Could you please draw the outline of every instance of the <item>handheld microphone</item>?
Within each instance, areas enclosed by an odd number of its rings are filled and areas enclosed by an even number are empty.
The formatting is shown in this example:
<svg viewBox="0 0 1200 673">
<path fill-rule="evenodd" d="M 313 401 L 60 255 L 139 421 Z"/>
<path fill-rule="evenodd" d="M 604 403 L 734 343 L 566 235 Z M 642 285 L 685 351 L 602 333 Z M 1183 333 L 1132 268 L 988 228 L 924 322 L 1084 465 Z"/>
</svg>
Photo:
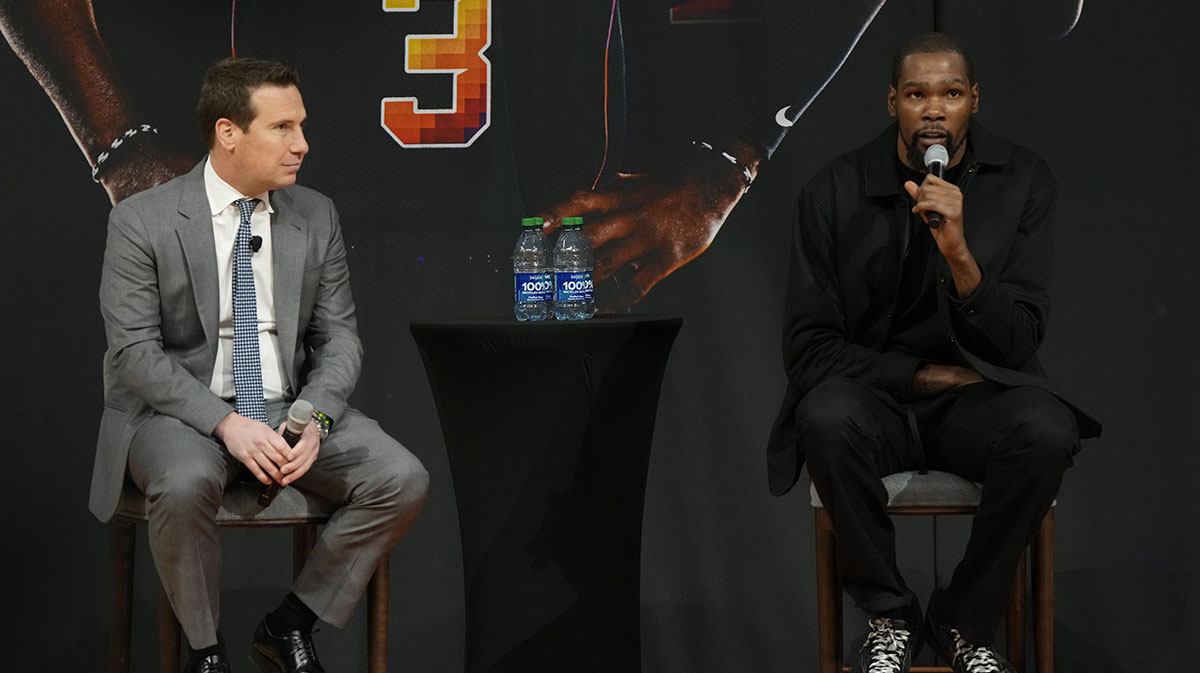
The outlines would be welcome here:
<svg viewBox="0 0 1200 673">
<path fill-rule="evenodd" d="M 294 446 L 300 439 L 307 425 L 312 421 L 313 407 L 311 403 L 297 399 L 290 408 L 284 431 L 282 436 L 289 446 Z M 263 485 L 257 500 L 258 505 L 265 508 L 271 504 L 281 487 L 279 483 L 273 481 L 269 484 Z"/>
<path fill-rule="evenodd" d="M 256 235 L 251 237 L 249 244 L 253 254 L 260 250 L 263 243 L 263 240 L 261 236 Z"/>
<path fill-rule="evenodd" d="M 927 149 L 924 155 L 924 163 L 929 173 L 940 179 L 944 179 L 944 172 L 950 158 L 947 150 L 942 144 L 934 144 Z M 943 214 L 929 210 L 927 214 L 928 227 L 939 228 L 943 222 Z"/>
</svg>

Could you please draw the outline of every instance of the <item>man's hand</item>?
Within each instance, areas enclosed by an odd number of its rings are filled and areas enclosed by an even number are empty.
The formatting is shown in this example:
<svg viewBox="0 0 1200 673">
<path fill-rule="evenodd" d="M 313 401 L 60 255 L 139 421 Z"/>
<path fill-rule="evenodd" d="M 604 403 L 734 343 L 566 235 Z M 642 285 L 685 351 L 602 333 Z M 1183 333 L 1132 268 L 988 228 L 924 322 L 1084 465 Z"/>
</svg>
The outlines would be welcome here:
<svg viewBox="0 0 1200 673">
<path fill-rule="evenodd" d="M 623 311 L 641 300 L 655 284 L 705 251 L 746 189 L 740 170 L 716 154 L 707 157 L 704 151 L 698 151 L 687 163 L 668 170 L 644 174 L 621 174 L 596 189 L 577 192 L 539 213 L 547 221 L 547 234 L 559 228 L 563 217 L 584 216 L 584 232 L 595 251 L 594 283 L 598 285 L 610 283 L 611 304 L 598 307 L 606 311 Z M 729 145 L 754 172 L 758 169 L 760 156 L 745 143 Z"/>
<path fill-rule="evenodd" d="M 954 184 L 930 174 L 919 186 L 914 181 L 906 181 L 904 187 L 916 203 L 912 211 L 921 215 L 923 220 L 928 224 L 930 212 L 936 212 L 942 215 L 943 222 L 940 227 L 930 229 L 939 249 L 947 259 L 966 250 L 966 244 L 963 232 L 963 199 L 961 190 Z"/>
<path fill-rule="evenodd" d="M 306 473 L 315 461 L 319 454 L 321 438 L 316 423 L 312 422 L 306 425 L 300 439 L 294 447 L 290 447 L 285 455 L 285 461 L 278 467 L 283 476 L 279 482 L 281 486 L 289 485 L 297 480 Z M 286 425 L 286 421 L 277 429 L 281 436 Z"/>
<path fill-rule="evenodd" d="M 965 300 L 975 291 L 982 279 L 982 274 L 966 244 L 963 222 L 963 197 L 959 186 L 928 174 L 920 187 L 914 181 L 906 181 L 904 187 L 916 203 L 912 210 L 921 215 L 927 224 L 930 211 L 942 214 L 943 221 L 940 227 L 929 229 L 940 252 L 947 262 L 954 280 L 958 298 Z"/>
<path fill-rule="evenodd" d="M 929 397 L 938 395 L 954 388 L 973 383 L 983 381 L 982 375 L 972 369 L 959 366 L 934 364 L 926 364 L 919 368 L 914 374 L 911 386 L 913 396 L 920 397 Z"/>
<path fill-rule="evenodd" d="M 218 423 L 213 433 L 216 438 L 223 442 L 230 453 L 249 469 L 256 479 L 263 484 L 268 484 L 272 481 L 282 482 L 285 477 L 279 466 L 289 465 L 289 456 L 292 451 L 279 432 L 274 431 L 268 425 L 233 412 L 231 412 Z"/>
</svg>

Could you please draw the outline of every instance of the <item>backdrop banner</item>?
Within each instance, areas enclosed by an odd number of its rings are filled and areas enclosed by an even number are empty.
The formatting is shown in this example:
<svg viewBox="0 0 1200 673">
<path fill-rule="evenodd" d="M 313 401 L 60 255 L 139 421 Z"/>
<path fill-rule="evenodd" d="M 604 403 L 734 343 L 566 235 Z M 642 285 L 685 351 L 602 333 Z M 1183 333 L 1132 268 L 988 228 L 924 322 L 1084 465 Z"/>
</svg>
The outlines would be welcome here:
<svg viewBox="0 0 1200 673">
<path fill-rule="evenodd" d="M 300 70 L 310 148 L 298 181 L 335 199 L 341 214 L 366 358 L 354 403 L 417 454 L 432 473 L 432 498 L 392 557 L 390 660 L 396 670 L 447 673 L 464 671 L 462 557 L 452 480 L 430 388 L 408 328 L 411 321 L 512 314 L 511 251 L 524 216 L 580 216 L 597 252 L 596 294 L 601 312 L 680 315 L 684 321 L 664 378 L 646 489 L 641 568 L 641 668 L 659 673 L 810 670 L 816 655 L 811 509 L 804 488 L 778 499 L 767 494 L 764 445 L 785 387 L 780 351 L 791 216 L 799 188 L 826 161 L 873 138 L 890 121 L 885 106 L 893 49 L 913 34 L 939 29 L 962 36 L 974 54 L 982 123 L 1047 158 L 1060 186 L 1055 228 L 1054 309 L 1041 359 L 1066 394 L 1105 422 L 1105 437 L 1086 442 L 1059 495 L 1057 522 L 1057 649 L 1063 670 L 1138 672 L 1148 652 L 1165 667 L 1188 668 L 1200 613 L 1197 541 L 1200 516 L 1188 503 L 1200 470 L 1200 448 L 1190 422 L 1200 401 L 1196 253 L 1200 246 L 1195 210 L 1197 136 L 1185 119 L 1197 97 L 1185 76 L 1200 57 L 1195 34 L 1200 12 L 1192 3 L 1085 3 L 1081 0 L 690 0 L 378 0 L 353 2 L 0 0 L 0 26 L 10 53 L 0 53 L 4 114 L 0 182 L 7 373 L 4 400 L 9 486 L 2 490 L 5 596 L 18 628 L 4 657 L 16 671 L 57 671 L 100 666 L 106 651 L 107 531 L 86 510 L 101 395 L 101 358 L 105 345 L 97 298 L 107 214 L 114 203 L 190 169 L 206 155 L 193 113 L 201 79 L 210 63 L 233 54 L 283 60 Z M 223 633 L 236 653 L 287 585 L 287 533 L 225 534 Z M 900 567 L 919 595 L 947 581 L 965 542 L 968 521 L 899 521 Z M 134 671 L 151 662 L 154 571 L 145 543 L 138 542 Z M 321 657 L 330 670 L 366 670 L 362 609 L 348 628 L 320 634 Z M 847 606 L 847 652 L 856 649 L 866 621 Z M 554 391 L 547 391 L 543 413 L 554 414 Z"/>
</svg>

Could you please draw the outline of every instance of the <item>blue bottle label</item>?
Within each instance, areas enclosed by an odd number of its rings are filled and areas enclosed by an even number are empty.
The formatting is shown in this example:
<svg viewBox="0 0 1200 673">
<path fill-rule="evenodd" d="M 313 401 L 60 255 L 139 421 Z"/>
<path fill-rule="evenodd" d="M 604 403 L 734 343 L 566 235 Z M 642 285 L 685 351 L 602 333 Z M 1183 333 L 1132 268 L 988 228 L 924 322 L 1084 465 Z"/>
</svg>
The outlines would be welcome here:
<svg viewBox="0 0 1200 673">
<path fill-rule="evenodd" d="M 521 303 L 534 302 L 549 302 L 553 297 L 554 284 L 551 271 L 533 272 L 534 273 L 518 272 L 514 274 L 516 297 L 516 301 Z"/>
<path fill-rule="evenodd" d="M 561 272 L 555 273 L 556 289 L 556 300 L 561 302 L 593 301 L 593 287 L 592 270 L 585 271 Z"/>
</svg>

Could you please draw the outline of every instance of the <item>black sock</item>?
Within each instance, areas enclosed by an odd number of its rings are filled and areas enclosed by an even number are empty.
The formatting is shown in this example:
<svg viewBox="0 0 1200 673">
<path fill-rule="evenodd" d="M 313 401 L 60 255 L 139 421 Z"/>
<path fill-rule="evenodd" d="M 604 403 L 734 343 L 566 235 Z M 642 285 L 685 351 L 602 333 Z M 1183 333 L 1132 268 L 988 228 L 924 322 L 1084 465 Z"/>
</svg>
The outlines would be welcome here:
<svg viewBox="0 0 1200 673">
<path fill-rule="evenodd" d="M 198 649 L 193 649 L 189 643 L 188 647 L 189 657 L 189 661 L 197 661 L 214 654 L 218 654 L 227 659 L 228 657 L 225 648 L 224 641 L 218 632 L 217 637 L 218 642 L 214 645 Z"/>
<path fill-rule="evenodd" d="M 273 635 L 281 635 L 293 631 L 299 631 L 303 633 L 310 633 L 317 620 L 317 615 L 311 610 L 293 593 L 289 592 L 277 609 L 266 616 L 266 624 Z"/>
</svg>

